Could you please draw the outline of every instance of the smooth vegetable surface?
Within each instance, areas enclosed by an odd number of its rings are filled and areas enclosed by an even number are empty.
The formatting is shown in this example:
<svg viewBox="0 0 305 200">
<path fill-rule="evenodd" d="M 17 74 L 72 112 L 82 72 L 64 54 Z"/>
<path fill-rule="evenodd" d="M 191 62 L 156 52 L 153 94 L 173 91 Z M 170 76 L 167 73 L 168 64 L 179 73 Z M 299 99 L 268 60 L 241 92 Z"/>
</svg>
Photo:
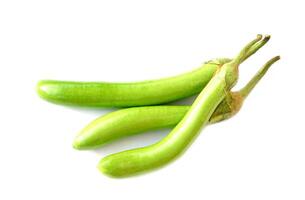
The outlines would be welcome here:
<svg viewBox="0 0 305 200">
<path fill-rule="evenodd" d="M 140 107 L 128 108 L 112 112 L 96 119 L 84 128 L 75 139 L 73 145 L 77 149 L 81 149 L 96 148 L 104 144 L 120 138 L 151 130 L 174 126 L 180 122 L 191 106 L 147 106 L 145 107 Z M 219 104 L 209 120 L 209 123 L 215 123 L 229 118 L 236 114 L 240 109 L 244 100 L 273 63 L 277 61 L 280 57 L 275 57 L 266 63 L 249 82 L 244 88 L 237 92 L 230 92 L 226 94 L 226 98 Z"/>
<path fill-rule="evenodd" d="M 73 82 L 48 80 L 40 81 L 37 87 L 38 94 L 43 98 L 54 103 L 99 107 L 122 107 L 139 106 L 159 104 L 172 101 L 193 95 L 199 92 L 208 82 L 212 77 L 218 66 L 226 62 L 228 60 L 217 60 L 206 63 L 201 67 L 191 72 L 181 75 L 173 77 L 157 80 L 129 83 L 118 83 L 96 82 Z"/>
<path fill-rule="evenodd" d="M 163 139 L 157 143 L 146 147 L 125 151 L 108 156 L 101 160 L 98 167 L 102 172 L 108 175 L 118 177 L 128 176 L 145 171 L 160 167 L 171 161 L 187 149 L 187 148 L 194 139 L 202 127 L 208 122 L 214 111 L 225 97 L 227 92 L 236 84 L 238 77 L 238 66 L 245 58 L 250 48 L 256 43 L 261 40 L 262 36 L 258 35 L 256 39 L 251 42 L 242 50 L 238 56 L 228 63 L 225 64 L 220 68 L 217 71 L 206 87 L 202 91 L 198 96 L 184 117 L 172 131 Z"/>
<path fill-rule="evenodd" d="M 37 87 L 37 93 L 44 99 L 51 102 L 60 104 L 84 106 L 99 107 L 123 107 L 140 106 L 161 104 L 171 102 L 183 98 L 191 96 L 200 92 L 204 88 L 218 68 L 224 64 L 230 61 L 230 59 L 223 58 L 206 62 L 199 68 L 193 71 L 172 77 L 156 80 L 128 83 L 93 82 L 77 82 L 67 81 L 45 80 L 38 82 Z M 263 40 L 258 43 L 249 50 L 244 58 L 245 59 L 254 53 L 260 48 L 269 40 L 270 36 L 266 36 Z"/>
</svg>

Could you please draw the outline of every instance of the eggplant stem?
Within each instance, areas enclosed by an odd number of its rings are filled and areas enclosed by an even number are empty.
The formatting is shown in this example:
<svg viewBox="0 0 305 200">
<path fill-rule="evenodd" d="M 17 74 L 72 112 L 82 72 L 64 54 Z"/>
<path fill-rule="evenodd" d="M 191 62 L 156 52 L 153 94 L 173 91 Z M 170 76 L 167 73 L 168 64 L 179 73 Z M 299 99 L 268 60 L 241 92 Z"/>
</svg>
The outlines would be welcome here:
<svg viewBox="0 0 305 200">
<path fill-rule="evenodd" d="M 280 56 L 275 56 L 277 57 L 274 57 L 264 64 L 264 66 L 259 69 L 259 70 L 247 84 L 238 92 L 243 98 L 246 98 L 253 89 L 266 73 L 271 66 L 273 64 L 280 59 Z"/>
<path fill-rule="evenodd" d="M 262 35 L 260 34 L 258 34 L 256 38 L 247 44 L 239 53 L 231 62 L 233 65 L 237 66 L 243 62 L 247 56 L 249 50 L 258 42 L 262 39 Z"/>
<path fill-rule="evenodd" d="M 269 41 L 271 37 L 270 35 L 265 35 L 263 39 L 255 44 L 248 50 L 247 54 L 243 60 L 244 61 L 255 53 Z"/>
</svg>

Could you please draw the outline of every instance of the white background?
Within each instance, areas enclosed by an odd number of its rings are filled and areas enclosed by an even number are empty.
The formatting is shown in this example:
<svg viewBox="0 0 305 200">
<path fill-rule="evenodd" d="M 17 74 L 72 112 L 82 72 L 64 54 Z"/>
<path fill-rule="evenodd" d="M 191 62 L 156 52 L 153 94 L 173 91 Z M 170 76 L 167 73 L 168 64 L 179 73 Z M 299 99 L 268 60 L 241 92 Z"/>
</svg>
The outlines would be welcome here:
<svg viewBox="0 0 305 200">
<path fill-rule="evenodd" d="M 304 26 L 305 12 L 301 1 L 222 1 L 218 0 L 208 1 L 133 1 L 76 1 L 59 0 L 47 1 L 29 1 L 1 0 L 0 5 L 0 89 L 1 93 L 0 158 L 0 199 L 108 199 L 226 199 L 284 199 L 305 200 L 305 180 L 304 81 L 304 57 L 305 33 Z M 97 151 L 75 151 L 71 144 L 76 133 L 92 120 L 111 109 L 84 109 L 59 106 L 48 103 L 40 99 L 35 92 L 35 84 L 40 79 L 55 79 L 89 81 L 135 81 L 160 78 L 174 75 L 185 72 L 199 66 L 202 62 L 218 57 L 233 57 L 248 41 L 253 39 L 257 33 L 271 34 L 272 38 L 268 44 L 240 67 L 240 80 L 236 88 L 243 86 L 265 61 L 279 54 L 283 58 L 273 66 L 248 98 L 239 114 L 228 121 L 205 128 L 187 152 L 175 162 L 159 170 L 140 176 L 124 179 L 114 179 L 106 177 L 96 169 L 96 165 L 103 156 L 126 149 L 144 146 L 155 142 L 167 134 L 169 130 L 152 132 L 122 140 L 106 146 Z"/>
</svg>

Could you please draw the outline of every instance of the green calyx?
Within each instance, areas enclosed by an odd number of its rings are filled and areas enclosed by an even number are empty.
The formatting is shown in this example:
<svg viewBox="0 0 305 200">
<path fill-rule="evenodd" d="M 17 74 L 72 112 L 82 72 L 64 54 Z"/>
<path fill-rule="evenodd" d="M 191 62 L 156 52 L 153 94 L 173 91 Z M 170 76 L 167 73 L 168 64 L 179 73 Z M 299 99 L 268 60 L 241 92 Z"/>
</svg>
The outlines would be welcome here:
<svg viewBox="0 0 305 200">
<path fill-rule="evenodd" d="M 238 68 L 240 64 L 246 60 L 251 56 L 254 54 L 270 40 L 270 35 L 263 36 L 259 34 L 255 37 L 257 38 L 247 44 L 234 59 L 224 58 L 220 58 L 208 61 L 206 64 L 214 64 L 218 66 L 220 70 L 220 68 L 228 68 L 224 71 L 227 71 L 226 76 L 226 80 L 228 87 L 229 85 L 228 90 L 230 90 L 236 83 L 238 79 Z"/>
<path fill-rule="evenodd" d="M 239 65 L 249 57 L 249 55 L 251 48 L 257 47 L 254 45 L 259 42 L 262 38 L 262 35 L 257 35 L 256 39 L 253 40 L 245 46 L 235 58 L 231 61 L 230 62 L 223 65 L 224 71 L 226 71 L 225 76 L 227 87 L 229 91 L 236 83 L 238 79 L 238 69 Z"/>
<path fill-rule="evenodd" d="M 265 65 L 259 69 L 259 70 L 252 78 L 243 88 L 236 92 L 228 92 L 224 101 L 221 102 L 216 109 L 210 119 L 210 123 L 214 123 L 222 121 L 232 117 L 233 116 L 239 111 L 242 106 L 243 103 L 246 98 L 251 92 L 253 89 L 266 73 L 271 66 L 272 65 L 281 58 L 279 57 L 281 56 L 276 56 L 265 63 Z"/>
</svg>

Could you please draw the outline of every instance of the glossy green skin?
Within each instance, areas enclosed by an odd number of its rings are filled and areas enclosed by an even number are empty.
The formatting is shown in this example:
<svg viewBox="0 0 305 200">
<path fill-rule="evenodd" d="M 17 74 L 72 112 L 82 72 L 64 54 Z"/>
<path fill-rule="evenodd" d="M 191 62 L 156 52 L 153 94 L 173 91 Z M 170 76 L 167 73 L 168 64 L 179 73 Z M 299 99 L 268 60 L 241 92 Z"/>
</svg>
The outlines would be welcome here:
<svg viewBox="0 0 305 200">
<path fill-rule="evenodd" d="M 104 173 L 111 176 L 118 177 L 128 176 L 145 171 L 160 167 L 174 159 L 184 151 L 190 144 L 196 136 L 203 125 L 207 123 L 216 108 L 225 97 L 225 92 L 227 85 L 225 79 L 225 71 L 222 71 L 214 77 L 211 80 L 199 95 L 187 113 L 175 128 L 163 139 L 158 143 L 142 148 L 125 151 L 107 156 L 100 161 L 98 168 Z"/>
<path fill-rule="evenodd" d="M 145 107 L 140 107 L 128 108 L 112 112 L 96 119 L 83 129 L 74 140 L 73 147 L 77 149 L 83 149 L 96 148 L 108 142 L 124 137 L 136 134 L 145 131 L 168 127 L 175 125 L 181 120 L 188 110 L 190 106 L 149 106 Z"/>
<path fill-rule="evenodd" d="M 162 104 L 170 102 L 199 93 L 213 76 L 217 68 L 232 60 L 225 58 L 220 58 L 207 62 L 201 67 L 193 71 L 187 73 L 172 77 L 155 80 L 130 83 L 89 82 L 72 82 L 66 81 L 44 80 L 37 83 L 37 93 L 43 98 L 51 102 L 60 104 L 84 106 L 101 107 L 126 107 L 152 105 Z M 267 35 L 263 40 L 252 46 L 244 57 L 243 60 L 247 59 L 268 42 L 271 37 Z"/>
<path fill-rule="evenodd" d="M 146 147 L 125 151 L 107 156 L 100 161 L 98 167 L 101 172 L 110 176 L 117 177 L 121 177 L 133 175 L 139 173 L 161 167 L 162 166 L 178 157 L 183 152 L 184 152 L 198 134 L 200 129 L 207 124 L 210 118 L 217 107 L 225 98 L 226 95 L 236 83 L 238 78 L 238 65 L 243 62 L 247 56 L 250 48 L 262 39 L 262 35 L 258 35 L 256 39 L 252 41 L 231 61 L 223 65 L 215 74 L 204 89 L 200 93 L 186 114 L 176 127 L 162 140 L 152 145 Z"/>
<path fill-rule="evenodd" d="M 219 66 L 229 61 L 229 59 L 215 59 L 217 60 L 207 62 L 201 67 L 193 71 L 172 77 L 154 80 L 130 83 L 119 83 L 97 82 L 70 82 L 66 81 L 44 80 L 40 81 L 37 85 L 37 93 L 44 99 L 54 103 L 63 104 L 83 106 L 100 107 L 126 107 L 152 105 L 167 103 L 199 93 L 209 81 Z"/>
<path fill-rule="evenodd" d="M 78 134 L 73 143 L 73 147 L 76 149 L 90 149 L 99 147 L 108 142 L 128 136 L 151 130 L 169 127 L 172 127 L 178 124 L 188 111 L 191 106 L 147 106 L 141 107 L 128 108 L 109 113 L 96 119 L 89 124 Z M 213 123 L 221 121 L 231 117 L 238 111 L 242 103 L 242 98 L 236 93 L 229 93 L 226 98 L 216 109 L 208 122 Z"/>
<path fill-rule="evenodd" d="M 123 137 L 143 132 L 150 130 L 173 126 L 179 123 L 191 106 L 148 106 L 146 107 L 140 107 L 124 109 L 107 114 L 95 120 L 85 127 L 75 139 L 73 145 L 77 149 L 83 149 L 96 148 L 104 144 Z M 209 120 L 209 123 L 215 123 L 229 118 L 236 114 L 240 109 L 244 99 L 251 91 L 273 63 L 279 59 L 279 57 L 275 57 L 266 63 L 240 92 L 230 92 L 226 94 L 225 100 L 220 103 Z M 247 53 L 244 60 L 253 54 L 268 41 L 270 37 L 267 36 L 253 47 Z"/>
</svg>

